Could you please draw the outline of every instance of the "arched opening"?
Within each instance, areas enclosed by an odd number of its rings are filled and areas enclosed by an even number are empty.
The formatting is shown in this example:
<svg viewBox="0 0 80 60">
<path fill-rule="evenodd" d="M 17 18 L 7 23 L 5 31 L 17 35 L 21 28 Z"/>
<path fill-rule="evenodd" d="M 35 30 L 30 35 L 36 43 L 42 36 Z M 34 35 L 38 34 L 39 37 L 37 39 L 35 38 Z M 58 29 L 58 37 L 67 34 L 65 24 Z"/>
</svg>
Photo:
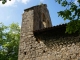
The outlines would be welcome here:
<svg viewBox="0 0 80 60">
<path fill-rule="evenodd" d="M 47 27 L 51 26 L 50 25 L 49 21 L 47 19 Z"/>
<path fill-rule="evenodd" d="M 43 27 L 46 28 L 47 27 L 46 24 L 46 18 L 43 12 L 42 15 L 42 19 Z"/>
</svg>

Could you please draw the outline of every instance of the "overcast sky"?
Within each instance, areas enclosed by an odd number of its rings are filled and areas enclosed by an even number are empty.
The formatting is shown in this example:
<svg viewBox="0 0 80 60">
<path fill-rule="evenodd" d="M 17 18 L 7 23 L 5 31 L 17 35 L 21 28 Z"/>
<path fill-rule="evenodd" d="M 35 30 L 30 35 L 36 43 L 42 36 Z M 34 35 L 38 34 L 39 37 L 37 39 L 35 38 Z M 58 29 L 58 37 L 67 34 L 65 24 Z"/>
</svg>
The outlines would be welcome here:
<svg viewBox="0 0 80 60">
<path fill-rule="evenodd" d="M 0 0 L 0 22 L 5 23 L 3 24 L 8 25 L 12 23 L 12 22 L 19 23 L 19 25 L 21 25 L 22 19 L 22 14 L 24 10 L 25 9 L 26 9 L 33 6 L 37 5 L 41 2 L 48 5 L 47 6 L 47 7 L 49 11 L 51 19 L 53 26 L 56 25 L 62 24 L 66 22 L 69 22 L 67 21 L 69 20 L 65 21 L 60 17 L 59 18 L 57 12 L 61 10 L 62 10 L 66 9 L 62 7 L 57 3 L 56 4 L 55 0 L 10 0 L 12 1 L 7 0 L 7 3 L 3 5 Z M 77 3 L 77 0 L 74 0 L 75 3 Z"/>
</svg>

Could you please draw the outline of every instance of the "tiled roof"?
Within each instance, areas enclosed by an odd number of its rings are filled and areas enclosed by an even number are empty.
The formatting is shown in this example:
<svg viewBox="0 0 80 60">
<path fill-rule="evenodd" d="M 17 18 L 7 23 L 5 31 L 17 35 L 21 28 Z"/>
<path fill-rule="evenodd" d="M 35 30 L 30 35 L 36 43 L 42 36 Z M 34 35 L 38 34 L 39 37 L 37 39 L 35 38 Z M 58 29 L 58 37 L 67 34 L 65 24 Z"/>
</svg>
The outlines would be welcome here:
<svg viewBox="0 0 80 60">
<path fill-rule="evenodd" d="M 61 24 L 63 25 L 59 25 L 47 28 L 34 31 L 34 35 L 47 34 L 57 34 L 61 33 L 61 34 L 65 33 L 66 29 L 66 25 L 68 24 Z"/>
</svg>

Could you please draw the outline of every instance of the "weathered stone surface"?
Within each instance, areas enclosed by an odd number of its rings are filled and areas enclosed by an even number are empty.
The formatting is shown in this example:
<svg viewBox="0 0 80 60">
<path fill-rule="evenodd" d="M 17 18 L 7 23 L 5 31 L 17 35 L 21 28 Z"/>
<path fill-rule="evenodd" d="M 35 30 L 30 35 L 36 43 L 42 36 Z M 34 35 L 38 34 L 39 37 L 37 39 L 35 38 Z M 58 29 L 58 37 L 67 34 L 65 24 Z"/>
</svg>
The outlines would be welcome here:
<svg viewBox="0 0 80 60">
<path fill-rule="evenodd" d="M 47 38 L 45 35 L 34 36 L 34 35 L 33 31 L 36 30 L 42 29 L 45 28 L 50 27 L 52 26 L 48 10 L 47 11 L 46 5 L 43 4 L 43 5 L 36 6 L 28 9 L 24 11 L 22 19 L 21 35 L 20 41 L 19 48 L 18 60 L 80 60 L 80 35 L 78 36 L 70 36 L 72 37 L 68 36 L 66 37 L 62 36 L 64 37 L 50 36 L 48 34 Z"/>
</svg>

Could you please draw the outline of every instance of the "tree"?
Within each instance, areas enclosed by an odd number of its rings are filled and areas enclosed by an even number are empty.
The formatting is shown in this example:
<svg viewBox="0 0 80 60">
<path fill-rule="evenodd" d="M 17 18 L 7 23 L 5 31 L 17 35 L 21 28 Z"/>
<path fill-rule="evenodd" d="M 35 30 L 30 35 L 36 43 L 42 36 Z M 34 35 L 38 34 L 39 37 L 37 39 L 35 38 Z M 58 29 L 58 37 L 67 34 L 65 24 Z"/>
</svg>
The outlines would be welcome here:
<svg viewBox="0 0 80 60">
<path fill-rule="evenodd" d="M 6 0 L 1 0 L 0 1 L 2 1 L 2 4 L 4 4 L 8 1 Z M 10 1 L 12 0 L 9 0 Z"/>
<path fill-rule="evenodd" d="M 17 23 L 13 23 L 9 26 L 5 26 L 4 24 L 0 23 L 0 60 L 17 60 L 18 58 L 18 49 L 20 37 L 20 28 L 18 24 Z"/>
<path fill-rule="evenodd" d="M 75 4 L 73 0 L 68 1 L 66 0 L 56 0 L 54 1 L 58 2 L 58 5 L 59 3 L 62 7 L 66 7 L 66 9 L 62 11 L 60 11 L 59 10 L 58 15 L 64 19 L 65 20 L 69 20 L 71 21 L 67 24 L 66 29 L 66 34 L 67 32 L 71 34 L 72 33 L 74 33 L 78 31 L 80 34 L 80 0 L 77 0 L 77 5 Z"/>
</svg>

